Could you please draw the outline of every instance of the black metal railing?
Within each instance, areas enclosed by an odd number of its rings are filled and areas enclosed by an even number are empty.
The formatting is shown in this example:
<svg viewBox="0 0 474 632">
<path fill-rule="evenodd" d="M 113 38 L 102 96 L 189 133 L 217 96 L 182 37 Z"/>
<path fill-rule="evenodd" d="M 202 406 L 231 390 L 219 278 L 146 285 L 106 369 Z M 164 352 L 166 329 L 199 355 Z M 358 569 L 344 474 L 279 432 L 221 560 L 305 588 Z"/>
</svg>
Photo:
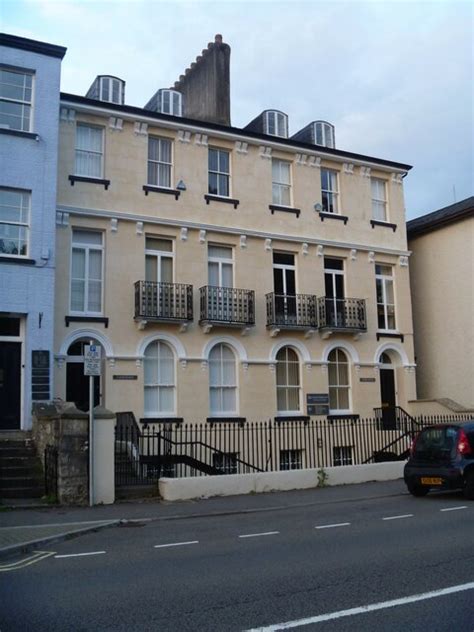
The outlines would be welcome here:
<svg viewBox="0 0 474 632">
<path fill-rule="evenodd" d="M 226 287 L 212 286 L 205 286 L 200 288 L 200 322 L 216 323 L 220 323 L 228 325 L 249 326 L 255 324 L 255 292 L 251 290 Z"/>
<path fill-rule="evenodd" d="M 57 500 L 58 494 L 58 452 L 57 447 L 51 445 L 47 445 L 44 452 L 44 467 L 45 489 L 45 495 Z"/>
<path fill-rule="evenodd" d="M 286 328 L 317 328 L 317 323 L 316 296 L 305 294 L 286 295 L 273 293 L 268 293 L 266 296 L 267 320 L 267 326 L 274 326 Z"/>
<path fill-rule="evenodd" d="M 332 329 L 358 331 L 367 331 L 366 310 L 365 299 L 349 298 L 340 298 L 320 297 L 318 300 L 318 321 L 320 329 Z"/>
<path fill-rule="evenodd" d="M 149 281 L 137 281 L 134 286 L 135 290 L 135 318 L 160 321 L 191 321 L 193 318 L 193 308 L 192 285 L 175 283 L 160 283 Z"/>
<path fill-rule="evenodd" d="M 238 423 L 227 422 L 209 423 L 151 423 L 141 428 L 135 423 L 130 425 L 117 425 L 115 443 L 115 465 L 116 485 L 121 486 L 154 484 L 162 476 L 177 477 L 245 473 L 286 469 L 290 460 L 293 468 L 324 468 L 336 465 L 352 465 L 405 459 L 415 432 L 432 423 L 451 423 L 463 417 L 456 416 L 413 418 L 413 423 L 407 419 L 397 427 L 385 428 L 378 418 L 353 418 L 349 419 L 313 418 L 306 422 L 296 421 L 281 422 L 277 421 Z"/>
</svg>

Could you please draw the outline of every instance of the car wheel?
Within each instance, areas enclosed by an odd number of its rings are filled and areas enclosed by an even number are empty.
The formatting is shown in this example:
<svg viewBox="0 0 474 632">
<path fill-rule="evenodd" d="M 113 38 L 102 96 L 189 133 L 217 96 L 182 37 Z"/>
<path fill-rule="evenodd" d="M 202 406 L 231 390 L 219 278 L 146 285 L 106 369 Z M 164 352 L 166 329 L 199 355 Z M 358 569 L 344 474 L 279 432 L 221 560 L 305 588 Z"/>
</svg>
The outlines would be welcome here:
<svg viewBox="0 0 474 632">
<path fill-rule="evenodd" d="M 464 489 L 464 497 L 470 500 L 474 500 L 474 471 L 469 471 L 466 477 Z"/>
<path fill-rule="evenodd" d="M 416 483 L 407 483 L 407 488 L 410 494 L 411 494 L 416 497 L 420 497 L 428 495 L 429 489 L 430 488 L 422 486 Z"/>
</svg>

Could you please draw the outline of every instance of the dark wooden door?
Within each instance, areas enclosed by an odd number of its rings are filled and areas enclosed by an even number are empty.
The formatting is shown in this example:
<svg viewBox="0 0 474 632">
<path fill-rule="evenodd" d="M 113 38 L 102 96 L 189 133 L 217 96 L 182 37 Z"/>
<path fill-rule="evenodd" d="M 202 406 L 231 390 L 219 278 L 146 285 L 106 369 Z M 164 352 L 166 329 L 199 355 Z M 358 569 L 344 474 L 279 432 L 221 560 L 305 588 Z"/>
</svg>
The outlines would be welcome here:
<svg viewBox="0 0 474 632">
<path fill-rule="evenodd" d="M 396 429 L 396 400 L 395 385 L 394 370 L 382 368 L 380 372 L 381 400 L 382 414 L 382 424 L 384 429 Z"/>
<path fill-rule="evenodd" d="M 79 410 L 85 411 L 89 411 L 89 376 L 84 376 L 84 364 L 81 362 L 67 362 L 66 387 L 66 398 L 68 402 L 73 402 Z M 98 405 L 100 401 L 100 376 L 94 376 L 94 406 Z"/>
<path fill-rule="evenodd" d="M 4 430 L 15 429 L 20 429 L 21 425 L 21 342 L 0 342 L 0 429 Z"/>
</svg>

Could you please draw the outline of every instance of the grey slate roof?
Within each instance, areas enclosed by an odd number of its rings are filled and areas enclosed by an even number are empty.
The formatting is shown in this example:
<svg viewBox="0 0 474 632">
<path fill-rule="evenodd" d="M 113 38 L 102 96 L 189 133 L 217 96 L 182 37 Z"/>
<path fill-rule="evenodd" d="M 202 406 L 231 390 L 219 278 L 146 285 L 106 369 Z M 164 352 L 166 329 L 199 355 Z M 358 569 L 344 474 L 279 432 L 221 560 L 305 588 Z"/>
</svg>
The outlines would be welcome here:
<svg viewBox="0 0 474 632">
<path fill-rule="evenodd" d="M 433 212 L 427 214 L 407 222 L 407 235 L 409 239 L 424 233 L 432 231 L 454 222 L 470 217 L 474 217 L 474 195 L 461 201 Z"/>
</svg>

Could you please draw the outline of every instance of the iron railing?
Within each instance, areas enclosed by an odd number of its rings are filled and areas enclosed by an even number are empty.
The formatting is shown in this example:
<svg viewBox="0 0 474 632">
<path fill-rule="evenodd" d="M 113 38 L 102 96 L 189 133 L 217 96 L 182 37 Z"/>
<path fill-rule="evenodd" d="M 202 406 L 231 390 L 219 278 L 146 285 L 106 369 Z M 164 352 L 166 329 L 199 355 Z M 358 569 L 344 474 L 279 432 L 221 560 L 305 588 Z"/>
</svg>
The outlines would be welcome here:
<svg viewBox="0 0 474 632">
<path fill-rule="evenodd" d="M 292 329 L 317 328 L 316 296 L 305 294 L 286 295 L 273 293 L 266 294 L 267 326 L 273 326 Z"/>
<path fill-rule="evenodd" d="M 58 495 L 58 451 L 57 447 L 50 445 L 46 445 L 44 452 L 44 466 L 45 488 L 45 495 L 57 499 Z"/>
<path fill-rule="evenodd" d="M 193 306 L 192 285 L 185 284 L 145 281 L 137 281 L 134 286 L 135 288 L 135 319 L 142 319 L 160 321 L 176 321 L 180 322 L 193 320 Z"/>
<path fill-rule="evenodd" d="M 251 290 L 226 287 L 212 286 L 205 286 L 200 288 L 200 322 L 209 323 L 219 323 L 228 325 L 247 326 L 255 325 L 255 292 Z"/>
<path fill-rule="evenodd" d="M 349 298 L 342 299 L 326 297 L 320 297 L 318 300 L 318 321 L 320 329 L 332 329 L 358 331 L 367 331 L 366 310 L 365 299 Z"/>
<path fill-rule="evenodd" d="M 324 468 L 336 465 L 350 465 L 405 459 L 413 436 L 413 427 L 417 430 L 432 423 L 446 423 L 458 421 L 463 417 L 458 416 L 414 418 L 416 426 L 404 425 L 400 427 L 384 428 L 377 418 L 313 418 L 306 422 L 298 421 L 281 422 L 277 421 L 239 423 L 225 422 L 187 424 L 179 423 L 151 423 L 140 428 L 137 424 L 117 426 L 115 444 L 116 482 L 117 486 L 154 484 L 162 476 L 176 477 L 275 471 L 282 469 Z"/>
</svg>

